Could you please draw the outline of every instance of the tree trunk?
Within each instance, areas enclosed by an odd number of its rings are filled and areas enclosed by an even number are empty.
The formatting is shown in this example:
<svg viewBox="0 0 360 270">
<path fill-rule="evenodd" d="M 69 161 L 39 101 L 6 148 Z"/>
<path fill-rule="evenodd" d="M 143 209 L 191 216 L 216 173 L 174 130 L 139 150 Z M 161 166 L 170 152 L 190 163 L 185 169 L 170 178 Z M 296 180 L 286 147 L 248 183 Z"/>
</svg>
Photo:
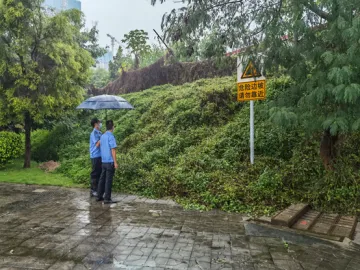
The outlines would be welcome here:
<svg viewBox="0 0 360 270">
<path fill-rule="evenodd" d="M 337 154 L 336 148 L 336 144 L 339 138 L 338 135 L 333 136 L 330 132 L 330 129 L 328 129 L 324 131 L 320 147 L 320 155 L 322 159 L 324 165 L 327 170 L 333 170 L 334 168 L 333 166 L 335 162 L 336 158 L 336 152 Z"/>
<path fill-rule="evenodd" d="M 25 130 L 25 151 L 24 168 L 30 168 L 31 166 L 31 130 L 32 122 L 31 117 L 29 112 L 26 112 L 24 116 Z"/>
<path fill-rule="evenodd" d="M 140 59 L 138 54 L 135 54 L 134 67 L 135 70 L 139 69 L 140 65 Z"/>
</svg>

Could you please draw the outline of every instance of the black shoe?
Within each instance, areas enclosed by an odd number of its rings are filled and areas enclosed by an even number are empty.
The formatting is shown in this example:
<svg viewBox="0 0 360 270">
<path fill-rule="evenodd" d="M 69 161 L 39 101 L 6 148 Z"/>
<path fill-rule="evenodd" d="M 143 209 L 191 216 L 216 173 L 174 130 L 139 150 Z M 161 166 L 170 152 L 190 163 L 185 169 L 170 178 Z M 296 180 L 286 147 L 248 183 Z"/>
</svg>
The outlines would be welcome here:
<svg viewBox="0 0 360 270">
<path fill-rule="evenodd" d="M 112 200 L 112 199 L 108 200 L 104 200 L 104 204 L 114 204 L 118 202 Z"/>
<path fill-rule="evenodd" d="M 97 198 L 96 201 L 99 202 L 104 201 L 104 198 Z"/>
</svg>

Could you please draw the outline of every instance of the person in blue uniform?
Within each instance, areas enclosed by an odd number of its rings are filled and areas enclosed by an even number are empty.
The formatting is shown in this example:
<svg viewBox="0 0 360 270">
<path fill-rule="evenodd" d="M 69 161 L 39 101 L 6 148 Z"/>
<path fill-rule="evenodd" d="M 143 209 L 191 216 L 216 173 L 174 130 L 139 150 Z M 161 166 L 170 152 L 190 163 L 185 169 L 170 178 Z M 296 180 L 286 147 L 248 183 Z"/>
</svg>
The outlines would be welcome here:
<svg viewBox="0 0 360 270">
<path fill-rule="evenodd" d="M 118 166 L 116 159 L 116 150 L 117 146 L 115 138 L 113 134 L 114 128 L 114 124 L 112 120 L 108 120 L 106 123 L 106 132 L 101 137 L 100 141 L 100 145 L 102 164 L 102 172 L 99 183 L 98 188 L 98 196 L 97 201 L 104 201 L 104 204 L 111 204 L 116 202 L 112 200 L 111 194 L 112 188 L 113 177 Z"/>
<path fill-rule="evenodd" d="M 91 126 L 93 127 L 93 131 L 90 135 L 90 155 L 92 166 L 92 170 L 90 176 L 90 187 L 91 185 L 90 196 L 93 197 L 97 197 L 97 193 L 98 183 L 101 175 L 102 169 L 101 153 L 100 148 L 100 139 L 102 135 L 101 131 L 100 131 L 102 126 L 101 121 L 96 118 L 95 118 L 91 120 Z"/>
</svg>

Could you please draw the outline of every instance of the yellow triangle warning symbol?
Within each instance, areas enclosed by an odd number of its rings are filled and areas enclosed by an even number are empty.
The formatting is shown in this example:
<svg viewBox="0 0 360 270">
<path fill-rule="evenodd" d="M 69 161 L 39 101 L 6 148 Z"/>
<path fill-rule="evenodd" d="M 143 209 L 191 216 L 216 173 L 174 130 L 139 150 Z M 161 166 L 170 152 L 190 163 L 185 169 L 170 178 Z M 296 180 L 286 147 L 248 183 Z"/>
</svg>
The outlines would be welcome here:
<svg viewBox="0 0 360 270">
<path fill-rule="evenodd" d="M 262 76 L 261 74 L 255 66 L 252 61 L 249 61 L 248 65 L 247 65 L 243 74 L 241 78 L 243 79 L 248 78 L 260 77 Z"/>
</svg>

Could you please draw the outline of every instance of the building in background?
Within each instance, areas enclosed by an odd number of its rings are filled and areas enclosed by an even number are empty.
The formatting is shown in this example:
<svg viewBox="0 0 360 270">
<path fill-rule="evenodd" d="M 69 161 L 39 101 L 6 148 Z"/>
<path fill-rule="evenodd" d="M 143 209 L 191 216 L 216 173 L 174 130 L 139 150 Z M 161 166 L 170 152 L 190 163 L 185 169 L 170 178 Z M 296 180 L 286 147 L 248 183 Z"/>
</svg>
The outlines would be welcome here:
<svg viewBox="0 0 360 270">
<path fill-rule="evenodd" d="M 53 10 L 48 12 L 53 15 L 53 11 L 57 12 L 64 10 L 75 9 L 77 9 L 81 11 L 81 2 L 76 0 L 45 0 L 44 2 L 44 6 L 50 9 L 54 9 Z M 109 51 L 104 55 L 96 60 L 96 67 L 98 68 L 102 68 L 108 70 L 109 70 L 109 62 L 113 60 L 113 55 L 111 51 Z M 96 26 L 98 22 L 93 22 L 93 25 Z"/>
<path fill-rule="evenodd" d="M 72 9 L 76 9 L 81 10 L 81 2 L 77 0 L 45 0 L 44 5 L 47 7 L 55 9 L 55 11 L 58 11 Z"/>
<path fill-rule="evenodd" d="M 106 69 L 104 70 L 109 70 L 109 62 L 113 60 L 113 55 L 111 51 L 108 52 L 104 55 L 103 56 L 98 58 L 97 61 L 96 67 L 99 68 Z"/>
</svg>

